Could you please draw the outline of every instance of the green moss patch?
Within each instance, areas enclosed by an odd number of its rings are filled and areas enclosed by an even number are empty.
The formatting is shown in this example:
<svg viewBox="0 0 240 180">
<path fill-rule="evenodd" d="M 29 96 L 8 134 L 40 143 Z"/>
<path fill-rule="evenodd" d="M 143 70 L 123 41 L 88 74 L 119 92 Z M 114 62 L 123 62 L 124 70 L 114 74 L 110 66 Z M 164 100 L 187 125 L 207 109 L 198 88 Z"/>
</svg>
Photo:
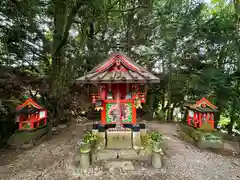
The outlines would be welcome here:
<svg viewBox="0 0 240 180">
<path fill-rule="evenodd" d="M 190 136 L 191 136 L 192 133 L 195 129 L 190 126 L 184 124 L 180 124 L 179 126 L 181 131 L 185 133 Z"/>
<path fill-rule="evenodd" d="M 28 147 L 34 146 L 44 135 L 46 135 L 47 130 L 46 128 L 42 128 L 35 131 L 27 131 L 17 132 L 10 137 L 7 144 L 12 147 L 21 148 L 23 148 L 24 145 L 28 144 L 32 145 Z"/>
<path fill-rule="evenodd" d="M 193 138 L 187 134 L 183 132 L 179 132 L 180 137 L 184 140 L 193 144 L 195 144 L 195 142 L 194 138 Z"/>
</svg>

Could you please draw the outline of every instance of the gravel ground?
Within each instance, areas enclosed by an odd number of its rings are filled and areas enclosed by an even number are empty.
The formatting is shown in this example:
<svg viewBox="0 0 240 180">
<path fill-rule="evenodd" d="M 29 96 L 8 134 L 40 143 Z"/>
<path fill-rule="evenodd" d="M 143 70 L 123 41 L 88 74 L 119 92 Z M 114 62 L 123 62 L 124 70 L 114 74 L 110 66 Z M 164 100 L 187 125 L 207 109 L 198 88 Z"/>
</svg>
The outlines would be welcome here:
<svg viewBox="0 0 240 180">
<path fill-rule="evenodd" d="M 79 138 L 83 136 L 83 127 L 79 126 L 74 126 L 69 127 L 63 132 L 55 136 L 50 140 L 42 143 L 42 144 L 27 151 L 19 152 L 11 151 L 3 152 L 0 156 L 0 179 L 3 180 L 91 180 L 136 180 L 209 180 L 240 180 L 240 160 L 235 158 L 222 156 L 209 152 L 201 151 L 193 146 L 182 141 L 176 136 L 176 126 L 172 124 L 162 124 L 150 123 L 149 128 L 161 131 L 165 137 L 166 151 L 167 155 L 164 160 L 164 168 L 160 170 L 155 170 L 146 164 L 135 165 L 135 171 L 123 171 L 119 170 L 107 171 L 103 170 L 101 166 L 97 166 L 90 169 L 86 172 L 77 172 L 73 164 L 75 144 Z"/>
</svg>

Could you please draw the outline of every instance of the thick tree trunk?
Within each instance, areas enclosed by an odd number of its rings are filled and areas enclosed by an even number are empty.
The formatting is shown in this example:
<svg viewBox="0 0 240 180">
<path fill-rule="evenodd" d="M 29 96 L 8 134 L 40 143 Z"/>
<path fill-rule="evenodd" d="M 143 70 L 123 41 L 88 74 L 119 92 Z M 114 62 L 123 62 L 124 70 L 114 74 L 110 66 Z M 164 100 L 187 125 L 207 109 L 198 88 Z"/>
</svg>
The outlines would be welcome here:
<svg viewBox="0 0 240 180">
<path fill-rule="evenodd" d="M 82 2 L 81 0 L 77 0 L 75 4 L 73 5 L 71 9 L 69 9 L 69 5 L 67 0 L 57 0 L 59 1 L 54 1 L 54 31 L 52 47 L 52 61 L 51 76 L 49 84 L 50 84 L 50 98 L 53 99 L 54 105 L 55 107 L 53 111 L 55 110 L 55 114 L 52 115 L 59 120 L 62 111 L 59 109 L 61 108 L 63 95 L 62 94 L 62 87 L 64 83 L 65 79 L 60 79 L 64 77 L 62 75 L 64 64 L 64 48 L 67 42 L 68 37 L 69 35 L 69 31 L 72 25 L 74 18 L 76 15 L 78 11 L 81 6 Z M 49 119 L 48 132 L 48 133 L 49 138 L 52 134 L 52 120 Z"/>
</svg>

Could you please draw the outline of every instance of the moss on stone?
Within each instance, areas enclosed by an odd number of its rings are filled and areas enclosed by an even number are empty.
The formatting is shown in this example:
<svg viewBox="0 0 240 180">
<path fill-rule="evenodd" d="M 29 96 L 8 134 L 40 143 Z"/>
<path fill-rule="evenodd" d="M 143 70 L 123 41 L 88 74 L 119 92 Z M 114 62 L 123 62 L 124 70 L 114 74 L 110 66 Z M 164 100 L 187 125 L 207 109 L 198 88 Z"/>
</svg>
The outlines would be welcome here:
<svg viewBox="0 0 240 180">
<path fill-rule="evenodd" d="M 205 135 L 200 131 L 196 130 L 192 130 L 191 135 L 191 137 L 197 141 L 199 141 L 201 139 L 203 139 L 201 138 Z"/>
<path fill-rule="evenodd" d="M 197 146 L 202 149 L 209 149 L 207 148 L 212 149 L 223 149 L 223 145 L 224 146 L 222 141 L 220 140 L 205 140 L 201 139 L 203 140 L 198 141 Z"/>
<path fill-rule="evenodd" d="M 194 132 L 195 129 L 188 125 L 182 124 L 178 125 L 180 126 L 180 130 L 187 134 L 187 135 L 191 136 L 193 130 Z"/>
<path fill-rule="evenodd" d="M 141 141 L 143 146 L 145 149 L 149 147 L 152 147 L 152 142 L 150 137 L 149 134 L 145 133 L 146 134 L 141 134 L 140 138 L 141 136 Z"/>
<path fill-rule="evenodd" d="M 23 131 L 17 132 L 11 136 L 8 140 L 8 145 L 14 147 L 19 148 L 23 148 L 23 146 L 27 144 L 31 144 L 31 146 L 34 146 L 37 141 L 38 141 L 46 134 L 47 130 L 46 128 L 42 128 L 35 131 Z"/>
<path fill-rule="evenodd" d="M 195 144 L 195 140 L 190 136 L 187 134 L 183 132 L 179 132 L 180 137 L 184 140 L 193 144 Z"/>
</svg>

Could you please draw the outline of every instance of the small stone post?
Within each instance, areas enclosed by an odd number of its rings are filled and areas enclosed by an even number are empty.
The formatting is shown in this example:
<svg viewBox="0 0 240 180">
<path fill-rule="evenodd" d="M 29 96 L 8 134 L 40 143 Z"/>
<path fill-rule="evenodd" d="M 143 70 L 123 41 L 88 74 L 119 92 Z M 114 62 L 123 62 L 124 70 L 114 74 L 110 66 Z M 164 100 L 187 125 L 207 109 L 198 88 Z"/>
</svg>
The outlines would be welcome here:
<svg viewBox="0 0 240 180">
<path fill-rule="evenodd" d="M 159 169 L 162 168 L 163 163 L 162 162 L 162 158 L 163 152 L 162 154 L 162 149 L 157 150 L 159 151 L 155 150 L 153 150 L 152 153 L 152 165 L 155 169 Z"/>
<path fill-rule="evenodd" d="M 137 150 L 144 149 L 144 147 L 142 145 L 140 131 L 136 132 L 133 131 L 132 133 L 133 139 L 133 149 Z"/>
<path fill-rule="evenodd" d="M 101 140 L 100 145 L 101 148 L 105 148 L 106 142 L 106 137 L 105 132 L 98 132 L 98 135 L 100 139 Z"/>
<path fill-rule="evenodd" d="M 90 166 L 90 153 L 88 152 L 81 152 L 80 159 L 80 168 L 83 169 L 88 169 Z"/>
<path fill-rule="evenodd" d="M 91 147 L 89 143 L 82 143 L 80 146 L 80 167 L 81 169 L 85 169 L 89 168 L 90 164 L 90 157 Z"/>
</svg>

